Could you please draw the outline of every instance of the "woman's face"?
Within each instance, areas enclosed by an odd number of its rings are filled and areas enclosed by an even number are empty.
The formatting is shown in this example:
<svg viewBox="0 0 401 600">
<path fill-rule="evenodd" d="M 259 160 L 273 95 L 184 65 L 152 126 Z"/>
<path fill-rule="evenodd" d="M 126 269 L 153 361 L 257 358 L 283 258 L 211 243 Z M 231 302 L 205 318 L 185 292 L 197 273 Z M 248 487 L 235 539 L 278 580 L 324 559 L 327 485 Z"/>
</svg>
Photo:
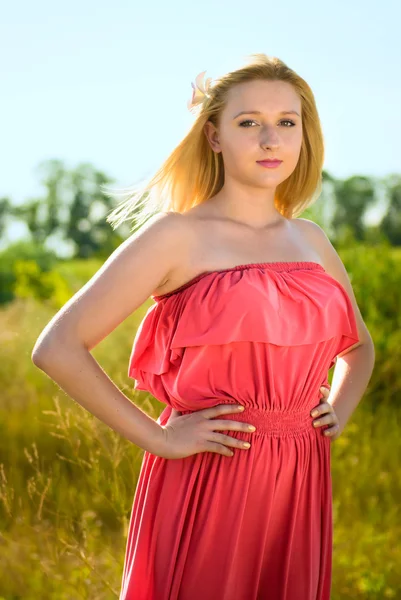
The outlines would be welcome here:
<svg viewBox="0 0 401 600">
<path fill-rule="evenodd" d="M 226 105 L 221 115 L 219 126 L 216 130 L 211 122 L 206 123 L 205 131 L 212 149 L 216 152 L 222 152 L 225 175 L 254 187 L 273 188 L 289 177 L 296 167 L 300 154 L 302 139 L 301 100 L 290 83 L 279 81 L 262 81 L 256 80 L 235 85 L 229 92 Z M 269 158 L 278 159 L 284 161 L 276 168 L 265 168 L 256 162 Z M 288 111 L 294 111 L 299 114 L 280 114 Z M 250 114 L 256 110 L 260 114 Z"/>
</svg>

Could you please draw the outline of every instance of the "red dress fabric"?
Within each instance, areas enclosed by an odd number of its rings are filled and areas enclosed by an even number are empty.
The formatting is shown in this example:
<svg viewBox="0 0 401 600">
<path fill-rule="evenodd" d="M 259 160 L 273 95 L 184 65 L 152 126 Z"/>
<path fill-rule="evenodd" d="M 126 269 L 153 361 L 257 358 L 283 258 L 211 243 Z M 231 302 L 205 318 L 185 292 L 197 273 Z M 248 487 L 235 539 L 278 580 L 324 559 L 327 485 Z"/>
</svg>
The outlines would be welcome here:
<svg viewBox="0 0 401 600">
<path fill-rule="evenodd" d="M 233 448 L 233 458 L 207 451 L 181 459 L 165 459 L 145 451 L 133 503 L 126 548 L 120 600 L 330 600 L 332 564 L 332 485 L 330 467 L 331 440 L 322 433 L 328 426 L 313 428 L 310 410 L 322 400 L 321 385 L 328 385 L 328 369 L 334 365 L 336 356 L 359 341 L 353 306 L 344 287 L 315 262 L 252 263 L 222 270 L 203 273 L 172 292 L 156 297 L 138 329 L 130 358 L 128 375 L 136 380 L 135 389 L 146 390 L 166 405 L 157 422 L 165 426 L 173 408 L 184 414 L 224 403 L 243 404 L 245 411 L 217 417 L 255 424 L 256 433 L 224 431 L 220 432 L 251 443 L 250 450 Z"/>
</svg>

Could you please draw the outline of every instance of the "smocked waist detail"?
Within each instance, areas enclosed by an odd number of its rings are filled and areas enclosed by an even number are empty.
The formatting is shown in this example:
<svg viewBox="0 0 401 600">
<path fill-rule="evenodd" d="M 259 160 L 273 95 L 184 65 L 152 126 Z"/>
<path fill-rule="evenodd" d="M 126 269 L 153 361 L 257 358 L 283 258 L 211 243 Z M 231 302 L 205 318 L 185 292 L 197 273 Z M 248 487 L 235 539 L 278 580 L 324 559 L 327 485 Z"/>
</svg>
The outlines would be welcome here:
<svg viewBox="0 0 401 600">
<path fill-rule="evenodd" d="M 245 411 L 238 413 L 235 411 L 232 413 L 221 415 L 210 420 L 231 420 L 245 422 L 255 426 L 256 432 L 251 435 L 262 434 L 283 437 L 295 437 L 311 431 L 317 431 L 313 424 L 313 418 L 310 414 L 310 409 L 294 410 L 285 410 L 281 411 L 249 407 L 245 407 Z M 179 412 L 183 415 L 192 413 L 196 411 L 187 410 Z M 321 431 L 325 428 L 317 428 Z"/>
</svg>

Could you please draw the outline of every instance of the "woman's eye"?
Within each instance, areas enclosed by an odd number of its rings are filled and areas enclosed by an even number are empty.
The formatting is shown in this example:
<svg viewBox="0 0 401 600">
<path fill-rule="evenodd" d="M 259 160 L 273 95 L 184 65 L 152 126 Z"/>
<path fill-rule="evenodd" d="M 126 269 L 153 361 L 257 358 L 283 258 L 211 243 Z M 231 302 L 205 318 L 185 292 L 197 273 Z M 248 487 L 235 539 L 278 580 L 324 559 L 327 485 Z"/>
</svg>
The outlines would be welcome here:
<svg viewBox="0 0 401 600">
<path fill-rule="evenodd" d="M 242 126 L 246 123 L 254 123 L 254 121 L 252 120 L 245 120 L 241 122 L 240 121 L 240 126 Z"/>
<path fill-rule="evenodd" d="M 239 123 L 240 126 L 244 126 L 245 123 L 255 123 L 255 121 L 253 120 L 245 120 Z M 281 123 L 291 123 L 291 127 L 296 125 L 295 124 L 292 120 L 282 120 Z"/>
</svg>

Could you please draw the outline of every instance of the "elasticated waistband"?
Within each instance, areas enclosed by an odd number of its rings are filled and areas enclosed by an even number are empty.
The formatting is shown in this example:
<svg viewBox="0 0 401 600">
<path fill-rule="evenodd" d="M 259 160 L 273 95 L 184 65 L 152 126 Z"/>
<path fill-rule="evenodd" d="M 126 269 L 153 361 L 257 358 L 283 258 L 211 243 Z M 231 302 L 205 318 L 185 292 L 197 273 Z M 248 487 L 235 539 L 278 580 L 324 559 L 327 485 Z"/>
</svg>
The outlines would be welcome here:
<svg viewBox="0 0 401 600">
<path fill-rule="evenodd" d="M 282 437 L 303 435 L 308 432 L 317 431 L 313 424 L 313 418 L 310 414 L 310 409 L 304 409 L 296 411 L 287 410 L 283 411 L 276 411 L 249 407 L 245 407 L 245 410 L 241 412 L 233 411 L 233 413 L 226 414 L 215 417 L 210 420 L 231 420 L 249 423 L 256 427 L 256 432 L 251 435 L 262 434 Z M 195 411 L 185 410 L 187 411 L 179 411 L 182 415 L 191 413 Z M 325 428 L 321 427 L 317 429 L 321 431 Z"/>
</svg>

